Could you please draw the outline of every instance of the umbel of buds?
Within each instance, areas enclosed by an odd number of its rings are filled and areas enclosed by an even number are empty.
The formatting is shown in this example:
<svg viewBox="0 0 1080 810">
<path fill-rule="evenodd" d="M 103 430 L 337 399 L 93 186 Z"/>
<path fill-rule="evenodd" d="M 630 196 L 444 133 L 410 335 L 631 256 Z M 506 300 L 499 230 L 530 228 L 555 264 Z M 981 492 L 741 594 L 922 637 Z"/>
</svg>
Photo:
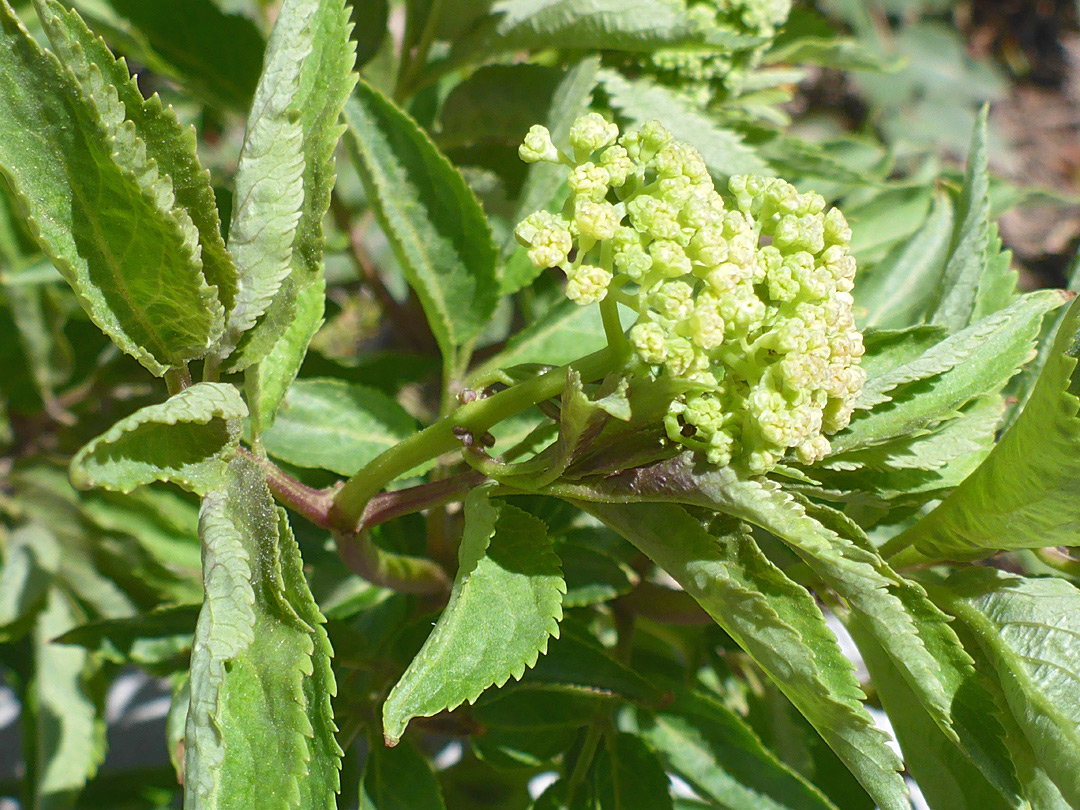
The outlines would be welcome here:
<svg viewBox="0 0 1080 810">
<path fill-rule="evenodd" d="M 669 439 L 703 453 L 709 462 L 721 466 L 738 463 L 756 475 L 768 472 L 790 452 L 803 464 L 812 464 L 831 452 L 827 436 L 847 426 L 866 375 L 858 365 L 864 346 L 852 314 L 855 261 L 848 250 L 852 233 L 839 209 L 828 209 L 819 193 L 800 193 L 785 180 L 752 176 L 731 177 L 726 198 L 717 192 L 702 157 L 689 145 L 676 141 L 658 121 L 624 133 L 597 113 L 589 113 L 573 124 L 567 151 L 557 148 L 545 127 L 533 126 L 518 153 L 524 161 L 563 164 L 569 171 L 570 196 L 560 213 L 537 211 L 518 225 L 515 234 L 536 267 L 559 267 L 567 276 L 566 296 L 582 306 L 612 299 L 637 313 L 628 335 L 634 373 L 685 381 L 685 393 L 672 400 L 664 422 Z"/>
</svg>

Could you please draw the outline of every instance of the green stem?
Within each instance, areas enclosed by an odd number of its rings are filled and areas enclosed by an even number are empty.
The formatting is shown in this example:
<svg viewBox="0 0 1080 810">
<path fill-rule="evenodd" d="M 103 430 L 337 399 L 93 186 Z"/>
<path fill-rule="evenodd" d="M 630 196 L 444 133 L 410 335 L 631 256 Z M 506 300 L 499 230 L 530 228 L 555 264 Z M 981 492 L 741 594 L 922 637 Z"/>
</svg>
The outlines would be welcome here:
<svg viewBox="0 0 1080 810">
<path fill-rule="evenodd" d="M 249 414 L 252 447 L 256 455 L 265 455 L 260 437 L 263 430 L 263 423 L 261 410 L 262 394 L 260 364 L 256 364 L 245 370 L 244 385 Z"/>
<path fill-rule="evenodd" d="M 573 368 L 579 372 L 583 381 L 591 381 L 601 378 L 617 367 L 617 360 L 607 348 L 566 366 L 557 368 L 488 397 L 462 405 L 451 414 L 386 451 L 350 478 L 335 498 L 331 516 L 334 525 L 360 528 L 368 502 L 389 483 L 404 473 L 431 459 L 460 448 L 463 435 L 481 436 L 498 423 L 560 393 L 565 386 L 568 369 Z"/>
<path fill-rule="evenodd" d="M 618 310 L 618 302 L 616 296 L 609 294 L 600 304 L 603 325 L 609 348 L 615 357 L 622 361 L 629 358 L 631 351 L 629 342 L 623 330 Z"/>
</svg>

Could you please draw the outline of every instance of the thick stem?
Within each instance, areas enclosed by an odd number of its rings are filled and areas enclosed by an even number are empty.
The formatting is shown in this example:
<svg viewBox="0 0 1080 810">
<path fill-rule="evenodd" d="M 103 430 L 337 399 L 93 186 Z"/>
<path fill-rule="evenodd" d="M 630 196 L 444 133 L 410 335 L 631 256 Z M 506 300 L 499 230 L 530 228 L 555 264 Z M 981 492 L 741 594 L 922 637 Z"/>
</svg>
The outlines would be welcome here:
<svg viewBox="0 0 1080 810">
<path fill-rule="evenodd" d="M 332 528 L 329 518 L 330 510 L 333 503 L 334 490 L 317 490 L 306 485 L 286 473 L 266 458 L 241 447 L 238 452 L 260 467 L 266 476 L 268 487 L 276 499 L 320 528 L 328 530 Z"/>
<path fill-rule="evenodd" d="M 560 393 L 565 385 L 568 368 L 578 370 L 584 382 L 599 379 L 617 366 L 608 348 L 569 365 L 557 368 L 486 398 L 476 400 L 461 406 L 448 416 L 386 451 L 353 476 L 338 493 L 332 510 L 332 520 L 336 526 L 360 527 L 368 502 L 388 484 L 402 474 L 431 459 L 460 448 L 462 435 L 481 436 L 501 421 Z"/>
<path fill-rule="evenodd" d="M 166 372 L 165 379 L 169 395 L 173 396 L 191 386 L 192 380 L 190 373 L 186 365 L 177 368 L 173 368 Z"/>
</svg>

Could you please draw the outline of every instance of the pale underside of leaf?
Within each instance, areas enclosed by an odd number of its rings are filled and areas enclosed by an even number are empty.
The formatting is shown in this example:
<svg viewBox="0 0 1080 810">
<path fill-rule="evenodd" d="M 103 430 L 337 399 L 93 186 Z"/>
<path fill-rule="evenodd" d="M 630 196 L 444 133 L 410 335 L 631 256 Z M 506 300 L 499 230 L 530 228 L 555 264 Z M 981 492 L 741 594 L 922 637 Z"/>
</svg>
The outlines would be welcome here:
<svg viewBox="0 0 1080 810">
<path fill-rule="evenodd" d="M 182 391 L 163 403 L 145 407 L 121 421 L 82 448 L 71 461 L 70 473 L 73 484 L 80 488 L 100 487 L 128 493 L 138 486 L 155 481 L 171 481 L 186 489 L 202 494 L 217 486 L 228 462 L 239 444 L 241 419 L 247 415 L 247 409 L 235 388 L 229 384 L 199 383 Z"/>
</svg>

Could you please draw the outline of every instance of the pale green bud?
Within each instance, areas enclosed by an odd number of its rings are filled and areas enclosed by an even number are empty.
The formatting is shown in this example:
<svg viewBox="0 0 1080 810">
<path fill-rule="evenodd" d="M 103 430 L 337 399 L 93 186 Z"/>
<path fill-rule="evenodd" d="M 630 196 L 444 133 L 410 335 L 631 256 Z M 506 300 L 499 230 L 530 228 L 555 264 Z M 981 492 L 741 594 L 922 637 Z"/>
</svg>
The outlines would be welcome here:
<svg viewBox="0 0 1080 810">
<path fill-rule="evenodd" d="M 545 162 L 558 163 L 560 159 L 558 150 L 553 143 L 548 129 L 541 125 L 532 125 L 518 151 L 520 159 L 527 163 Z"/>
</svg>

